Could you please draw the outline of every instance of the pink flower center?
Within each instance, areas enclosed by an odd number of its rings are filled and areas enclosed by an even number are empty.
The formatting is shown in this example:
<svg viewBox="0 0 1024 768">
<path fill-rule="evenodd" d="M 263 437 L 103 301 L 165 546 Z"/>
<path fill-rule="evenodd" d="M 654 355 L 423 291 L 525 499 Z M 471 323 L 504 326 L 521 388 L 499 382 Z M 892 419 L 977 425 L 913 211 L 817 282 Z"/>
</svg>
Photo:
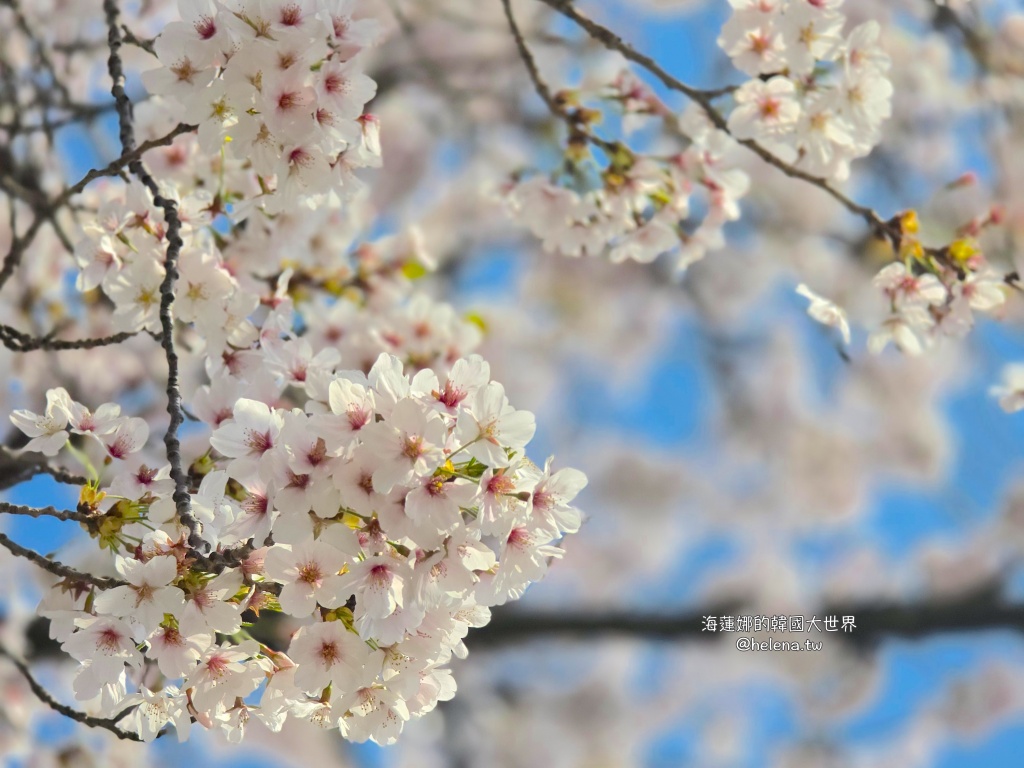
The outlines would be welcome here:
<svg viewBox="0 0 1024 768">
<path fill-rule="evenodd" d="M 391 581 L 391 572 L 388 566 L 383 564 L 378 564 L 371 568 L 369 574 L 369 579 L 373 587 L 380 589 L 389 586 Z"/>
<path fill-rule="evenodd" d="M 349 85 L 347 78 L 338 73 L 331 73 L 324 78 L 324 88 L 327 93 L 332 95 L 348 93 Z"/>
<path fill-rule="evenodd" d="M 288 112 L 302 106 L 302 100 L 301 95 L 297 92 L 287 91 L 279 94 L 277 101 L 277 107 L 280 112 Z"/>
<path fill-rule="evenodd" d="M 348 408 L 347 413 L 347 418 L 350 426 L 353 431 L 358 431 L 369 422 L 370 416 L 370 411 L 366 409 L 353 405 Z"/>
<path fill-rule="evenodd" d="M 117 653 L 121 650 L 121 643 L 124 637 L 113 627 L 104 628 L 98 635 L 97 640 L 97 649 L 105 654 L 110 655 Z"/>
<path fill-rule="evenodd" d="M 164 627 L 161 633 L 163 643 L 169 646 L 180 647 L 184 645 L 184 640 L 178 629 L 171 627 Z"/>
<path fill-rule="evenodd" d="M 335 641 L 323 641 L 319 649 L 317 655 L 324 665 L 329 667 L 341 661 L 342 655 Z"/>
<path fill-rule="evenodd" d="M 424 454 L 425 450 L 423 446 L 424 441 L 421 436 L 410 436 L 405 437 L 403 442 L 402 455 L 414 461 Z"/>
<path fill-rule="evenodd" d="M 246 443 L 252 452 L 262 454 L 269 450 L 273 447 L 273 441 L 269 431 L 263 432 L 258 432 L 253 429 L 249 429 L 246 434 Z"/>
<path fill-rule="evenodd" d="M 133 451 L 133 443 L 128 438 L 122 435 L 117 437 L 115 441 L 108 446 L 108 452 L 113 458 L 122 459 Z"/>
<path fill-rule="evenodd" d="M 506 542 L 510 548 L 521 549 L 527 548 L 531 542 L 531 538 L 529 532 L 524 528 L 515 528 L 510 533 Z"/>
<path fill-rule="evenodd" d="M 194 76 L 200 71 L 195 69 L 188 57 L 178 61 L 174 66 L 170 67 L 171 72 L 176 76 L 179 82 L 186 82 L 192 85 Z"/>
<path fill-rule="evenodd" d="M 228 663 L 227 658 L 218 654 L 211 657 L 206 663 L 206 668 L 212 677 L 217 678 L 223 677 L 227 671 Z"/>
<path fill-rule="evenodd" d="M 496 495 L 513 493 L 515 490 L 515 485 L 513 480 L 509 477 L 503 474 L 496 474 L 488 481 L 487 488 L 487 492 Z"/>
<path fill-rule="evenodd" d="M 781 112 L 781 102 L 777 99 L 768 96 L 759 102 L 759 111 L 762 119 L 774 119 L 778 118 Z"/>
<path fill-rule="evenodd" d="M 242 503 L 242 507 L 247 513 L 262 516 L 266 514 L 268 510 L 268 499 L 264 496 L 255 493 L 251 493 Z"/>
<path fill-rule="evenodd" d="M 283 26 L 296 26 L 302 23 L 302 13 L 300 7 L 296 4 L 291 4 L 281 9 L 279 20 Z"/>
<path fill-rule="evenodd" d="M 297 581 L 312 586 L 319 586 L 323 576 L 322 571 L 318 563 L 314 562 L 309 562 L 301 565 L 299 569 L 298 577 Z"/>
<path fill-rule="evenodd" d="M 217 30 L 216 23 L 212 17 L 203 15 L 197 19 L 194 25 L 195 30 L 201 40 L 208 40 L 216 34 Z"/>
<path fill-rule="evenodd" d="M 326 109 L 322 108 L 318 108 L 315 114 L 315 118 L 318 124 L 324 127 L 330 127 L 334 125 L 336 121 L 333 113 Z M 331 339 L 331 331 L 328 331 L 327 336 L 328 340 L 336 341 L 338 337 Z"/>
<path fill-rule="evenodd" d="M 447 380 L 442 391 L 432 393 L 437 400 L 450 408 L 457 407 L 466 397 L 467 393 L 453 384 L 451 380 Z"/>
<path fill-rule="evenodd" d="M 289 163 L 292 168 L 299 167 L 305 167 L 313 163 L 313 156 L 302 147 L 297 147 L 289 153 Z"/>
<path fill-rule="evenodd" d="M 764 34 L 752 33 L 749 35 L 751 51 L 759 56 L 764 54 L 770 49 L 771 45 L 770 39 Z"/>
<path fill-rule="evenodd" d="M 306 452 L 307 460 L 311 466 L 317 466 L 325 460 L 327 452 L 325 441 L 321 438 L 318 438 L 317 442 Z"/>
</svg>

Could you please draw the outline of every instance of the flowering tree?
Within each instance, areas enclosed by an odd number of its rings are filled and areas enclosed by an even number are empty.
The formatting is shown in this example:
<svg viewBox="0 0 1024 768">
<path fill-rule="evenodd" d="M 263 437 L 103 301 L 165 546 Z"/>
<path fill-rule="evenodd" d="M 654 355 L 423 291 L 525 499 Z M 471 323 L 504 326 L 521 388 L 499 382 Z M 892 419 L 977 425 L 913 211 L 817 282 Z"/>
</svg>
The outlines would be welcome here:
<svg viewBox="0 0 1024 768">
<path fill-rule="evenodd" d="M 12 592 L 0 634 L 4 681 L 19 697 L 0 734 L 13 753 L 31 746 L 30 724 L 52 712 L 114 736 L 81 743 L 105 760 L 132 759 L 125 742 L 210 735 L 235 744 L 250 736 L 287 751 L 316 724 L 328 738 L 394 744 L 408 725 L 448 701 L 441 749 L 472 764 L 505 760 L 494 722 L 479 726 L 491 739 L 472 739 L 473 713 L 456 693 L 452 656 L 542 635 L 708 638 L 708 615 L 819 613 L 860 617 L 854 643 L 977 626 L 1024 626 L 1024 611 L 998 599 L 1021 542 L 1019 510 L 976 531 L 964 552 L 922 555 L 908 571 L 884 566 L 873 547 L 853 547 L 812 589 L 793 577 L 802 566 L 795 545 L 808 530 L 859 517 L 877 478 L 896 472 L 922 483 L 944 477 L 948 451 L 937 404 L 985 317 L 1013 321 L 1020 305 L 1014 241 L 1021 220 L 1012 164 L 1020 137 L 1020 16 L 932 1 L 750 0 L 660 3 L 726 12 L 717 37 L 721 86 L 697 88 L 629 38 L 629 22 L 567 0 L 407 1 L 299 0 L 0 1 L 0 158 L 3 342 L 9 377 L 0 513 L 29 531 L 46 517 L 79 524 L 83 535 L 54 554 L 0 532 L 4 568 L 39 585 Z M 624 401 L 682 311 L 699 321 L 718 410 L 712 462 L 573 437 L 580 424 L 554 403 L 575 391 L 580 409 L 593 416 L 574 372 L 595 364 Z M 654 612 L 621 599 L 681 556 L 686 538 L 725 532 L 750 552 L 743 568 L 710 580 L 680 611 Z M 786 324 L 749 343 L 739 318 L 765 330 L 756 302 L 780 278 L 828 339 L 826 356 L 842 383 L 816 412 L 801 404 L 804 357 Z M 476 263 L 513 244 L 522 255 L 517 300 L 471 312 L 454 308 Z M 841 644 L 782 676 L 800 691 L 839 677 L 838 713 L 862 697 L 868 662 Z M 501 608 L 555 567 L 586 599 L 574 612 Z M 512 403 L 491 369 L 539 413 L 543 442 L 574 455 L 598 484 L 585 530 L 575 497 L 588 485 L 583 472 L 527 452 L 539 423 Z M 975 153 L 1002 159 L 990 182 L 934 160 L 946 143 L 976 129 Z M 700 683 L 739 663 L 731 642 L 719 643 L 711 664 L 658 706 L 664 719 L 695 703 Z M 598 692 L 614 710 L 626 682 L 618 646 L 599 645 L 581 664 L 604 671 Z M 581 746 L 572 765 L 613 749 L 634 756 L 644 729 Z M 993 393 L 1006 412 L 1024 408 L 1024 370 L 1012 365 Z M 566 702 L 554 695 L 533 715 L 508 704 L 503 722 L 566 718 Z M 982 722 L 1024 707 L 1019 692 L 969 714 Z M 794 743 L 778 758 L 786 765 L 822 765 L 813 747 Z M 490 701 L 495 682 L 465 662 L 471 696 Z M 49 686 L 25 657 L 50 657 Z M 907 740 L 944 720 L 929 711 Z M 428 730 L 410 728 L 412 762 Z M 525 674 L 543 674 L 543 659 L 527 657 Z M 677 381 L 665 400 L 690 396 Z M 755 679 L 769 663 L 738 669 Z M 684 428 L 665 405 L 670 432 Z"/>
</svg>

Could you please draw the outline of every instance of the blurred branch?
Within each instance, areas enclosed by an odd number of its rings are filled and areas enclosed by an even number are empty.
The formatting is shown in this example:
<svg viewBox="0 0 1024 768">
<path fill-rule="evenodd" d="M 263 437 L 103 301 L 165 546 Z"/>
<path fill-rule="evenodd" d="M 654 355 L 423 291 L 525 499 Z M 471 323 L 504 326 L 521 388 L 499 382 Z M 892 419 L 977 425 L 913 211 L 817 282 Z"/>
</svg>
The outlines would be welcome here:
<svg viewBox="0 0 1024 768">
<path fill-rule="evenodd" d="M 26 681 L 37 698 L 58 713 L 87 726 L 108 730 L 119 738 L 134 741 L 143 741 L 140 737 L 134 733 L 123 730 L 117 724 L 134 706 L 110 718 L 103 718 L 92 716 L 62 704 L 52 697 L 35 678 L 25 663 L 16 657 L 8 650 L 0 644 L 0 657 L 5 657 L 12 663 Z"/>
<path fill-rule="evenodd" d="M 918 639 L 940 634 L 970 631 L 1008 630 L 1024 634 L 1024 604 L 1005 602 L 1000 587 L 987 585 L 956 598 L 902 603 L 858 603 L 827 606 L 813 613 L 820 619 L 824 616 L 854 616 L 856 628 L 851 632 L 772 633 L 773 639 L 819 639 L 832 637 L 848 645 L 869 648 L 886 638 Z M 532 639 L 560 638 L 586 642 L 605 637 L 620 637 L 646 641 L 721 641 L 724 635 L 736 637 L 753 633 L 705 631 L 703 617 L 760 615 L 738 602 L 708 606 L 699 610 L 670 613 L 609 612 L 593 611 L 528 612 L 514 609 L 497 609 L 490 624 L 472 632 L 473 647 L 506 645 Z"/>
<path fill-rule="evenodd" d="M 126 585 L 127 583 L 119 579 L 97 576 L 79 571 L 59 561 L 47 557 L 16 543 L 4 534 L 0 532 L 0 545 L 7 549 L 11 554 L 26 559 L 46 571 L 52 574 L 76 583 L 90 584 L 100 589 L 106 589 Z"/>
<path fill-rule="evenodd" d="M 39 475 L 44 474 L 49 475 L 59 482 L 71 485 L 83 485 L 89 481 L 86 477 L 73 474 L 59 467 L 51 467 L 42 460 L 33 458 L 25 455 L 13 453 L 7 448 L 0 447 L 0 490 L 6 489 Z"/>
<path fill-rule="evenodd" d="M 990 69 L 990 58 L 988 40 L 979 30 L 967 22 L 953 9 L 940 0 L 927 0 L 933 8 L 932 26 L 938 31 L 942 32 L 949 29 L 955 29 L 961 36 L 967 51 L 981 70 L 986 71 Z"/>
</svg>

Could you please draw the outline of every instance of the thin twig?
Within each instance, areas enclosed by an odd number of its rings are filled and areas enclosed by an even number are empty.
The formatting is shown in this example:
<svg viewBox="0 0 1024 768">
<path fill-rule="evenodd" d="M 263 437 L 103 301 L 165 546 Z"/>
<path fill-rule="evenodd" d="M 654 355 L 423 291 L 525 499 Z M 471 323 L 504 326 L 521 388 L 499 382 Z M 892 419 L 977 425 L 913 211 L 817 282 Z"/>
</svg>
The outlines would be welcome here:
<svg viewBox="0 0 1024 768">
<path fill-rule="evenodd" d="M 13 554 L 28 560 L 34 564 L 54 575 L 75 582 L 90 584 L 100 589 L 108 589 L 126 585 L 127 583 L 119 579 L 97 576 L 79 571 L 65 564 L 47 557 L 16 543 L 4 534 L 0 532 L 0 544 Z"/>
<path fill-rule="evenodd" d="M 34 337 L 23 333 L 9 326 L 0 325 L 0 344 L 15 352 L 26 352 L 38 350 L 60 351 L 73 350 L 82 350 L 118 344 L 138 335 L 138 332 L 122 332 L 111 336 L 73 340 L 59 340 L 46 336 Z"/>
<path fill-rule="evenodd" d="M 83 485 L 89 481 L 85 477 L 73 474 L 61 468 L 49 466 L 42 460 L 25 455 L 11 453 L 8 449 L 0 447 L 0 490 L 10 488 L 42 474 L 49 474 L 58 482 L 74 485 Z"/>
<path fill-rule="evenodd" d="M 614 155 L 618 149 L 617 145 L 594 134 L 578 110 L 570 111 L 562 101 L 552 93 L 551 89 L 540 73 L 538 66 L 512 11 L 510 0 L 501 0 L 508 24 L 516 44 L 517 49 L 537 93 L 553 115 L 564 121 L 570 131 L 570 138 L 580 135 L 610 155 Z"/>
<path fill-rule="evenodd" d="M 108 730 L 119 738 L 139 742 L 143 741 L 137 734 L 124 730 L 117 725 L 118 721 L 131 711 L 133 706 L 111 718 L 104 718 L 92 716 L 63 704 L 52 697 L 34 677 L 26 664 L 11 653 L 4 646 L 0 645 L 0 656 L 8 659 L 24 678 L 37 698 L 58 713 L 87 726 Z"/>
</svg>

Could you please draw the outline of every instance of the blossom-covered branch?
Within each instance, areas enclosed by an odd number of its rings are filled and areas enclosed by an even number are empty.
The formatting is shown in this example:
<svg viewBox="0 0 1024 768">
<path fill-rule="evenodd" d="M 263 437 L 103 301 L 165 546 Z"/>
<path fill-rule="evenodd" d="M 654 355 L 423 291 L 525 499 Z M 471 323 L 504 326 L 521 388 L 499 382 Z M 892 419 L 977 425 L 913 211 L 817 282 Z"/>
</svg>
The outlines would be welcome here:
<svg viewBox="0 0 1024 768">
<path fill-rule="evenodd" d="M 42 203 L 36 207 L 34 218 L 23 234 L 14 237 L 0 268 L 0 289 L 6 284 L 20 264 L 23 255 L 33 242 L 40 228 L 68 203 L 74 196 L 82 192 L 90 182 L 103 177 L 115 175 L 139 160 L 149 150 L 170 144 L 177 136 L 195 129 L 195 126 L 180 124 L 163 137 L 149 140 L 143 144 L 126 152 L 103 168 L 91 170 L 78 181 L 61 192 L 52 202 Z"/>
<path fill-rule="evenodd" d="M 731 135 L 728 121 L 712 102 L 719 93 L 705 91 L 688 85 L 669 73 L 654 59 L 639 51 L 610 29 L 594 21 L 577 9 L 571 0 L 538 0 L 570 19 L 603 45 L 622 54 L 626 59 L 639 65 L 655 76 L 668 88 L 684 95 L 700 107 L 716 129 Z M 885 220 L 871 208 L 856 202 L 825 179 L 801 169 L 785 161 L 755 140 L 749 138 L 735 137 L 738 143 L 754 152 L 763 160 L 789 176 L 811 184 L 823 190 L 851 212 L 863 218 L 879 235 L 889 238 L 898 248 L 902 235 L 897 217 L 891 220 Z"/>
<path fill-rule="evenodd" d="M 189 545 L 196 550 L 205 546 L 200 536 L 201 525 L 192 512 L 191 500 L 183 467 L 177 431 L 184 421 L 178 377 L 178 358 L 174 343 L 174 320 L 172 314 L 175 281 L 178 277 L 178 259 L 183 243 L 180 235 L 181 223 L 175 201 L 163 196 L 157 183 L 148 172 L 140 159 L 133 159 L 129 164 L 130 171 L 141 180 L 153 195 L 153 203 L 162 209 L 167 227 L 163 279 L 160 284 L 159 316 L 161 331 L 161 345 L 164 350 L 168 369 L 166 389 L 169 423 L 164 438 L 171 477 L 175 486 L 173 497 L 178 516 L 190 533 Z M 117 0 L 103 0 L 108 28 L 108 70 L 112 83 L 111 93 L 115 100 L 120 128 L 120 140 L 124 155 L 137 150 L 132 116 L 132 104 L 125 90 L 123 66 L 119 53 L 122 42 L 122 32 L 118 25 L 119 11 Z"/>
</svg>

